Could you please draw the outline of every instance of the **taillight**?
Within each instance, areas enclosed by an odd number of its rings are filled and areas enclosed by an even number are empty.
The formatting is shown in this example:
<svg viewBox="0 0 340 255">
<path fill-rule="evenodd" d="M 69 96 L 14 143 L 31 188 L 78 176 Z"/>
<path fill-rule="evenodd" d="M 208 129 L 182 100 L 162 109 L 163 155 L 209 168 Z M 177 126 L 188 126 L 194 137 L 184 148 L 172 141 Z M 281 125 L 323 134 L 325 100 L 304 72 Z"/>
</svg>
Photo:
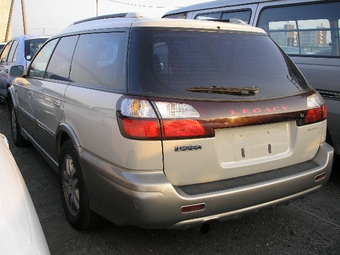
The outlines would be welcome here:
<svg viewBox="0 0 340 255">
<path fill-rule="evenodd" d="M 302 119 L 298 121 L 298 126 L 315 123 L 326 119 L 327 117 L 327 106 L 325 105 L 323 100 L 319 94 L 313 94 L 307 98 L 307 107 L 311 109 L 309 109 L 303 114 Z"/>
<path fill-rule="evenodd" d="M 201 122 L 197 120 L 183 119 L 185 120 L 166 120 L 162 121 L 163 125 L 164 137 L 166 139 L 186 138 L 199 137 L 206 137 L 208 133 L 205 129 L 205 128 Z"/>
<path fill-rule="evenodd" d="M 142 139 L 160 139 L 160 128 L 159 123 L 157 119 L 143 120 L 145 119 L 135 118 L 129 118 L 121 116 L 121 117 L 117 119 L 120 124 L 120 128 L 122 135 L 129 138 Z"/>
<path fill-rule="evenodd" d="M 124 98 L 121 102 L 119 111 L 118 112 L 118 121 L 121 133 L 125 137 L 135 139 L 181 139 L 190 138 L 209 137 L 213 136 L 213 130 L 206 127 L 202 121 L 197 118 L 201 115 L 192 106 L 188 104 L 168 102 L 160 102 L 158 101 L 150 103 L 147 99 Z"/>
</svg>

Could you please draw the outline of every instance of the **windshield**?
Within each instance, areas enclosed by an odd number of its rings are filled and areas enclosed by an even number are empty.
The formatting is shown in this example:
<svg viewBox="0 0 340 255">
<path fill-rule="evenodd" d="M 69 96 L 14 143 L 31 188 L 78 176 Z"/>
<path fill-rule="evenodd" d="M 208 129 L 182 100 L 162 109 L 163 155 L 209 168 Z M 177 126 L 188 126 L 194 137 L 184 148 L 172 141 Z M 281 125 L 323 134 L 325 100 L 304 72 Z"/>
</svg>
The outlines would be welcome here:
<svg viewBox="0 0 340 255">
<path fill-rule="evenodd" d="M 219 33 L 208 31 L 178 31 L 144 30 L 140 29 L 132 32 L 129 65 L 129 73 L 130 81 L 129 92 L 135 94 L 162 96 L 179 98 L 216 99 L 233 99 L 238 100 L 243 99 L 242 93 L 220 93 L 225 86 L 228 91 L 236 89 L 243 92 L 245 88 L 256 88 L 257 93 L 251 93 L 246 99 L 265 99 L 285 96 L 298 93 L 303 90 L 309 88 L 297 69 L 288 58 L 275 44 L 268 36 L 256 34 L 245 34 L 226 32 Z M 210 89 L 218 86 L 218 90 Z"/>
</svg>

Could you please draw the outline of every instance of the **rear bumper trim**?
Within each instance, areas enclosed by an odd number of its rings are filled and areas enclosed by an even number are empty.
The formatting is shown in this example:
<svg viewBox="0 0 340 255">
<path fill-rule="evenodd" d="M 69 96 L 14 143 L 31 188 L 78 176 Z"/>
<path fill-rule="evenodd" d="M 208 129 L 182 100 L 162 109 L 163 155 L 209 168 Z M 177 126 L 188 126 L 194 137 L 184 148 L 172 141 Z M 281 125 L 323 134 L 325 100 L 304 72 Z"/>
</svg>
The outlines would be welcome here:
<svg viewBox="0 0 340 255">
<path fill-rule="evenodd" d="M 176 187 L 181 190 L 186 194 L 192 196 L 224 191 L 225 190 L 231 190 L 244 189 L 245 187 L 249 187 L 261 184 L 270 183 L 274 181 L 286 178 L 292 177 L 303 174 L 303 172 L 320 167 L 316 162 L 312 161 L 305 162 L 290 166 L 269 171 L 254 174 L 245 176 L 237 177 L 229 179 L 199 184 L 180 186 Z"/>
</svg>

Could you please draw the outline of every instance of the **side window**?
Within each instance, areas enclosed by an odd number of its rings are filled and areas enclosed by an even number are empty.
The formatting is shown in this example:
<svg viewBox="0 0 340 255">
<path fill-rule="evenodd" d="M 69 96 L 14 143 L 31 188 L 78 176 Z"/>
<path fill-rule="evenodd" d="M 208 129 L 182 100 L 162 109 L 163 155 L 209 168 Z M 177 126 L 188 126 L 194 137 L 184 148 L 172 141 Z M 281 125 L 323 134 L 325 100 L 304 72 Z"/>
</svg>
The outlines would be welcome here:
<svg viewBox="0 0 340 255">
<path fill-rule="evenodd" d="M 5 48 L 2 50 L 0 58 L 1 63 L 7 62 L 7 58 L 10 48 L 12 44 L 13 43 L 9 43 L 7 44 L 6 44 Z"/>
<path fill-rule="evenodd" d="M 57 39 L 56 39 L 49 42 L 38 52 L 36 56 L 33 60 L 31 64 L 27 73 L 29 77 L 44 77 L 45 72 L 48 62 L 55 47 L 58 41 Z"/>
<path fill-rule="evenodd" d="M 48 38 L 33 38 L 35 39 L 31 39 L 25 40 L 25 56 L 26 60 L 30 61 L 33 58 L 35 54 L 42 46 L 47 39 Z"/>
<path fill-rule="evenodd" d="M 72 81 L 93 86 L 111 88 L 120 90 L 124 88 L 123 80 L 124 81 L 126 49 L 126 33 L 122 32 L 115 32 L 111 33 L 101 33 L 81 35 L 79 38 L 72 63 L 70 78 Z"/>
<path fill-rule="evenodd" d="M 69 81 L 69 74 L 71 61 L 74 50 L 78 37 L 79 36 L 74 36 L 70 37 L 66 37 L 61 39 L 56 48 L 52 56 L 47 69 L 45 76 L 47 78 L 67 81 L 68 79 Z"/>
<path fill-rule="evenodd" d="M 196 19 L 204 20 L 215 19 L 225 20 L 234 19 L 239 19 L 247 23 L 249 23 L 251 15 L 251 10 L 249 9 L 245 9 L 247 10 L 241 10 L 225 11 L 210 13 L 206 13 L 197 15 L 195 18 Z"/>
<path fill-rule="evenodd" d="M 295 6 L 284 6 L 272 8 L 267 8 L 262 11 L 260 15 L 258 26 L 266 30 L 277 44 L 289 55 L 297 55 L 332 56 L 340 56 L 340 40 L 339 36 L 340 12 L 340 2 L 331 2 L 329 3 L 324 3 Z"/>
<path fill-rule="evenodd" d="M 195 19 L 204 20 L 217 19 L 221 19 L 222 12 L 214 12 L 212 13 L 208 13 L 200 14 L 195 17 Z"/>
<path fill-rule="evenodd" d="M 10 49 L 9 56 L 8 54 L 7 62 L 15 62 L 17 58 L 18 52 L 18 46 L 19 42 L 16 40 L 14 40 Z"/>
<path fill-rule="evenodd" d="M 239 19 L 247 23 L 249 23 L 251 15 L 251 10 L 244 10 L 242 11 L 236 11 L 224 12 L 222 15 L 222 20 L 225 19 Z"/>
</svg>

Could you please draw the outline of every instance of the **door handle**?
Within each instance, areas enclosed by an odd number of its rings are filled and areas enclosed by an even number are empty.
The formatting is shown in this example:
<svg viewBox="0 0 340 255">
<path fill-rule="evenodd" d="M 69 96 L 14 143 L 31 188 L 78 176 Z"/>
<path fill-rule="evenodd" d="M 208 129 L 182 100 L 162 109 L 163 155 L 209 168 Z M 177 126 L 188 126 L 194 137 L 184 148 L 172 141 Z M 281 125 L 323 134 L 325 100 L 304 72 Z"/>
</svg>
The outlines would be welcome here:
<svg viewBox="0 0 340 255">
<path fill-rule="evenodd" d="M 60 108 L 61 103 L 60 100 L 55 100 L 54 103 L 54 109 L 59 110 Z"/>
</svg>

